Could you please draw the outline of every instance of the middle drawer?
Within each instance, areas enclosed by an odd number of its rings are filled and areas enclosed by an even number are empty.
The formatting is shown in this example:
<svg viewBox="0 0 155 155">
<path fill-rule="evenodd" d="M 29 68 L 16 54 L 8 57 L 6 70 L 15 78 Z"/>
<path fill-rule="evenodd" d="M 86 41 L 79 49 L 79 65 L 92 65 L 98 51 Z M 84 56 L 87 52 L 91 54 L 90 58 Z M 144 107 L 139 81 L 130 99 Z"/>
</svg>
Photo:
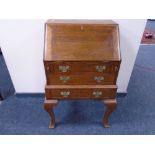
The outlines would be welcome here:
<svg viewBox="0 0 155 155">
<path fill-rule="evenodd" d="M 47 75 L 47 84 L 50 85 L 78 85 L 80 84 L 91 85 L 89 84 L 94 85 L 92 84 L 97 85 L 109 85 L 116 84 L 116 81 L 115 74 L 113 73 L 110 74 L 106 73 L 103 74 L 91 72 L 84 72 L 86 73 L 82 72 L 84 73 L 65 74 L 52 74 L 52 73 Z"/>
</svg>

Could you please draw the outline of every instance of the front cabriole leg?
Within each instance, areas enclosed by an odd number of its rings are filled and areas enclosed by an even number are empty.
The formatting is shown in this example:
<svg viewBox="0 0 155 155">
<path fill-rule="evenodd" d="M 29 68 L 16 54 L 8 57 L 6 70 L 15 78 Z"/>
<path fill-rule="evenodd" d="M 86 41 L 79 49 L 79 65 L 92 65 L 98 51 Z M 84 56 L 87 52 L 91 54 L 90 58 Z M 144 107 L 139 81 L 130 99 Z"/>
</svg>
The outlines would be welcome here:
<svg viewBox="0 0 155 155">
<path fill-rule="evenodd" d="M 110 127 L 109 120 L 109 118 L 112 112 L 116 109 L 117 105 L 117 103 L 116 99 L 106 99 L 105 98 L 104 103 L 107 107 L 107 109 L 104 115 L 103 120 L 103 124 L 105 128 L 106 128 Z"/>
<path fill-rule="evenodd" d="M 55 128 L 55 115 L 53 111 L 53 109 L 58 103 L 58 101 L 56 100 L 45 100 L 44 104 L 44 108 L 48 113 L 50 117 L 50 123 L 49 128 Z"/>
</svg>

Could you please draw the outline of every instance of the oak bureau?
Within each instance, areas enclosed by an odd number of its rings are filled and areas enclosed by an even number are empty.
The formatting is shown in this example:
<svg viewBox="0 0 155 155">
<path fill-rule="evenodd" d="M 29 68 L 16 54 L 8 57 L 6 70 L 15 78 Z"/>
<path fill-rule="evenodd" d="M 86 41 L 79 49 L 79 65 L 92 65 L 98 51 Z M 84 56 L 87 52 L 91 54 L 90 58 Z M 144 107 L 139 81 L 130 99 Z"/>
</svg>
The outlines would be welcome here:
<svg viewBox="0 0 155 155">
<path fill-rule="evenodd" d="M 45 25 L 45 37 L 44 60 L 44 64 L 46 77 L 45 96 L 44 109 L 49 113 L 51 121 L 50 122 L 50 128 L 55 128 L 55 118 L 53 110 L 53 107 L 57 105 L 59 100 L 68 99 L 85 99 L 102 100 L 107 107 L 106 111 L 103 118 L 103 123 L 104 127 L 109 127 L 109 118 L 110 114 L 114 111 L 117 105 L 116 97 L 117 89 L 116 82 L 118 74 L 120 64 L 121 60 L 119 42 L 119 29 L 118 24 L 112 21 L 104 20 L 48 20 Z"/>
</svg>

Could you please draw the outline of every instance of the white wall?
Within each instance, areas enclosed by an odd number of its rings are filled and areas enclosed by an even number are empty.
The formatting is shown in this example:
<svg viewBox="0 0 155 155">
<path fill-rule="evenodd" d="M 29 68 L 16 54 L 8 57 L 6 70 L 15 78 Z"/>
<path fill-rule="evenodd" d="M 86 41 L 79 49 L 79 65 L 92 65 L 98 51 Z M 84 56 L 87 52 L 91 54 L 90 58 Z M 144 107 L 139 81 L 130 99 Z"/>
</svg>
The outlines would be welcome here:
<svg viewBox="0 0 155 155">
<path fill-rule="evenodd" d="M 16 92 L 43 92 L 44 90 L 45 79 L 43 67 L 43 59 L 42 61 L 43 53 L 44 29 L 44 22 L 47 20 L 0 20 L 0 45 L 2 49 L 8 68 L 11 75 Z"/>
<path fill-rule="evenodd" d="M 135 19 L 126 20 L 126 19 L 123 20 L 117 19 L 116 22 L 119 23 L 120 35 L 120 41 L 121 51 L 122 61 L 118 79 L 117 81 L 118 87 L 118 92 L 127 92 L 127 89 L 130 78 L 133 68 L 134 64 L 139 48 L 142 37 L 146 23 L 147 20 L 143 19 L 139 20 Z"/>
<path fill-rule="evenodd" d="M 37 92 L 44 92 L 45 78 L 44 70 L 43 65 L 43 60 L 44 28 L 44 22 L 47 20 L 0 20 L 0 44 L 10 73 L 17 93 L 21 93 L 26 92 L 26 93 Z M 117 92 L 126 92 L 128 84 L 133 67 L 136 56 L 138 51 L 139 45 L 146 22 L 146 20 L 114 20 L 119 23 L 120 27 L 120 40 L 121 48 L 122 62 L 117 83 L 119 88 Z"/>
</svg>

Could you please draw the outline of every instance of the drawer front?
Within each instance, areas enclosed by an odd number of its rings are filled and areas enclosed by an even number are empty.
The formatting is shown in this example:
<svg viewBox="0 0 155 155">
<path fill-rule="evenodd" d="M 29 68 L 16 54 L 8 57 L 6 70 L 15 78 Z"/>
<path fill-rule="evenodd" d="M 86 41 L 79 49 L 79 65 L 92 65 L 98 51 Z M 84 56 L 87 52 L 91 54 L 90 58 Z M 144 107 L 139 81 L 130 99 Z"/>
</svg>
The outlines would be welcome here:
<svg viewBox="0 0 155 155">
<path fill-rule="evenodd" d="M 63 61 L 51 62 L 47 62 L 46 60 L 45 65 L 45 69 L 47 74 L 51 73 L 60 74 L 71 74 L 77 72 L 87 72 L 104 73 L 113 73 L 118 71 L 119 67 L 119 62 L 109 62 L 111 61 L 105 62 L 82 62 L 84 61 L 74 62 L 75 61 L 71 62 Z"/>
<path fill-rule="evenodd" d="M 52 100 L 53 99 L 100 99 L 111 98 L 115 98 L 116 96 L 117 87 L 116 86 L 108 87 L 89 87 L 83 87 L 77 86 L 73 87 L 67 86 L 69 87 L 54 87 L 46 86 L 45 90 L 46 94 L 46 99 Z"/>
<path fill-rule="evenodd" d="M 110 73 L 112 74 L 108 74 L 90 73 L 91 72 L 86 73 L 82 72 L 83 73 L 71 74 L 73 75 L 66 74 L 68 75 L 54 74 L 49 74 L 47 77 L 47 84 L 50 85 L 77 85 L 82 84 L 89 85 L 93 84 L 91 85 L 112 85 L 116 83 L 116 79 L 115 76 L 117 75 Z"/>
</svg>

